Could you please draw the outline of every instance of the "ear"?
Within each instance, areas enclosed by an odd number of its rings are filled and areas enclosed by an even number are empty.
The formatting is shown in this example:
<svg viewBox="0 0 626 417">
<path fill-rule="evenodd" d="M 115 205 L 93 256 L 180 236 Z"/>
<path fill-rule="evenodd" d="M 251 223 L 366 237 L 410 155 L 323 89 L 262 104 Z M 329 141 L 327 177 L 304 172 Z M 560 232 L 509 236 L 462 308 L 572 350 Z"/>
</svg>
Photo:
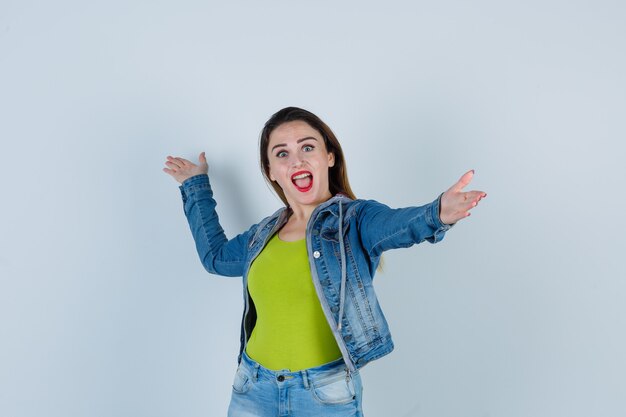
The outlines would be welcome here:
<svg viewBox="0 0 626 417">
<path fill-rule="evenodd" d="M 274 182 L 276 181 L 272 173 L 271 165 L 268 169 L 269 176 L 270 180 Z"/>
<path fill-rule="evenodd" d="M 328 155 L 328 162 L 329 167 L 333 167 L 335 164 L 335 157 L 333 152 L 329 152 Z"/>
</svg>

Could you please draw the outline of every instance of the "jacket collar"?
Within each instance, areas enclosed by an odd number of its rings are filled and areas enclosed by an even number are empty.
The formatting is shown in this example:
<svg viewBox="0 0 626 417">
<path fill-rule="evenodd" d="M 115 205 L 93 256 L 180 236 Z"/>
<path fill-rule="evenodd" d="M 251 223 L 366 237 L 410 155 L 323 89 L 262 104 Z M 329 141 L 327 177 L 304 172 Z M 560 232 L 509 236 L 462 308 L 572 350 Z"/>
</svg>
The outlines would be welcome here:
<svg viewBox="0 0 626 417">
<path fill-rule="evenodd" d="M 327 211 L 337 217 L 339 216 L 338 211 L 338 202 L 340 199 L 344 203 L 353 201 L 350 197 L 342 193 L 338 193 L 326 201 L 318 205 L 311 214 L 311 219 L 322 212 Z M 268 223 L 272 223 L 277 222 L 281 226 L 286 222 L 290 215 L 290 207 L 282 207 L 268 218 Z"/>
</svg>

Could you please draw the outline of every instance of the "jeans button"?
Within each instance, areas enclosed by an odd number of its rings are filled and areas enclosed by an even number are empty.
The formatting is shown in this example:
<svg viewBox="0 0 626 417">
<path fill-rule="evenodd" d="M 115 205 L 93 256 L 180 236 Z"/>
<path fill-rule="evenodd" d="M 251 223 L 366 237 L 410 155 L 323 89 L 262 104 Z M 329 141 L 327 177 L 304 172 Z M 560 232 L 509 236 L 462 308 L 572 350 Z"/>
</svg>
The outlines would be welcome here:
<svg viewBox="0 0 626 417">
<path fill-rule="evenodd" d="M 283 375 L 279 375 L 277 378 L 277 379 L 279 382 L 283 382 L 285 378 Z"/>
<path fill-rule="evenodd" d="M 316 259 L 318 259 L 321 255 L 319 251 L 314 251 L 313 253 L 313 257 Z"/>
</svg>

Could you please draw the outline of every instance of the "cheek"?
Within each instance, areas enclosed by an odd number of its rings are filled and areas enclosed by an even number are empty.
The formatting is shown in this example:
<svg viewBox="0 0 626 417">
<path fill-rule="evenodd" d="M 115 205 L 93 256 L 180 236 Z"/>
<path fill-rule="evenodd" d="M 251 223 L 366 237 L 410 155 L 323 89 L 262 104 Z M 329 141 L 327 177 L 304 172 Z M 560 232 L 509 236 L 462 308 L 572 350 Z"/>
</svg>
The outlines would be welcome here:
<svg viewBox="0 0 626 417">
<path fill-rule="evenodd" d="M 269 173 L 270 180 L 280 183 L 283 177 L 281 168 L 279 167 L 273 166 L 275 167 L 270 166 Z"/>
</svg>

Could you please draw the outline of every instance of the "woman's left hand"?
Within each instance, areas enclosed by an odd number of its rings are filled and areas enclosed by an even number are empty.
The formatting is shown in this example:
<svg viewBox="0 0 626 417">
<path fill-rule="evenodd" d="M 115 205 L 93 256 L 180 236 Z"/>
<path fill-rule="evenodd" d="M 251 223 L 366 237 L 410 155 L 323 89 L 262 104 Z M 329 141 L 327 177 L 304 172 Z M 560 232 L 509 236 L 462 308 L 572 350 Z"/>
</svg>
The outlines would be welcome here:
<svg viewBox="0 0 626 417">
<path fill-rule="evenodd" d="M 458 182 L 448 189 L 441 197 L 440 212 L 440 218 L 443 223 L 448 224 L 453 224 L 466 217 L 470 216 L 469 210 L 473 209 L 481 199 L 486 197 L 486 193 L 482 191 L 471 191 L 465 192 L 461 190 L 469 184 L 474 174 L 474 170 L 470 170 L 461 177 Z"/>
</svg>

